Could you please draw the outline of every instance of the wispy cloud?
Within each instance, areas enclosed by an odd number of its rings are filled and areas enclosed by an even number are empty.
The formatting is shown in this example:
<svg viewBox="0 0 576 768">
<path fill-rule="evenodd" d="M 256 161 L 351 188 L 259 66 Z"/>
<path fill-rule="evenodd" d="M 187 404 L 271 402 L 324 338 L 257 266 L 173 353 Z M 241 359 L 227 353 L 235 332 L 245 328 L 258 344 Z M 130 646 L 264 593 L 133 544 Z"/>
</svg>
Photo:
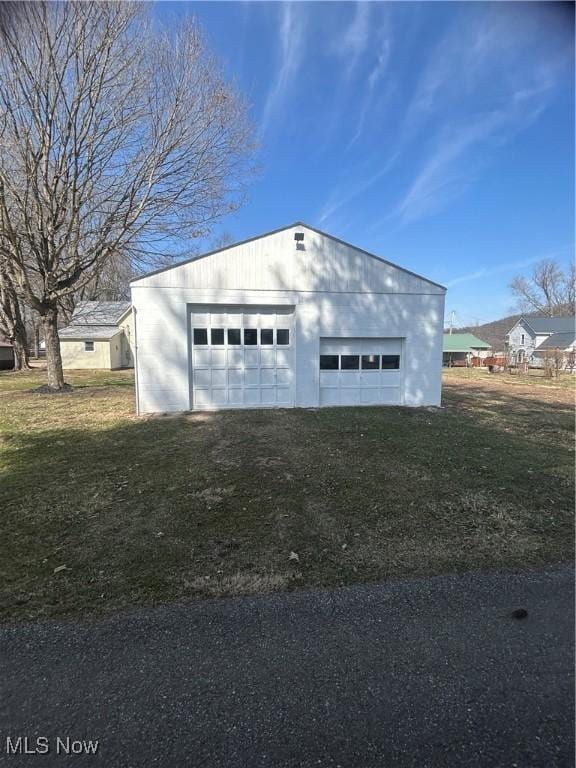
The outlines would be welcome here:
<svg viewBox="0 0 576 768">
<path fill-rule="evenodd" d="M 390 38 L 386 35 L 382 39 L 375 64 L 372 68 L 368 77 L 366 90 L 361 107 L 357 128 L 355 133 L 348 145 L 348 149 L 360 138 L 364 130 L 367 115 L 372 105 L 373 100 L 376 87 L 379 83 L 386 71 L 390 57 L 391 43 Z"/>
<path fill-rule="evenodd" d="M 297 10 L 300 4 L 293 2 L 284 2 L 282 6 L 279 33 L 280 65 L 276 75 L 274 84 L 269 92 L 264 108 L 260 129 L 262 134 L 266 132 L 273 118 L 283 103 L 287 92 L 300 67 L 304 52 L 305 24 L 304 16 L 301 10 Z"/>
<path fill-rule="evenodd" d="M 346 78 L 350 79 L 356 68 L 368 45 L 371 33 L 371 4 L 368 2 L 356 2 L 355 7 L 355 13 L 352 23 L 348 28 L 343 38 L 341 47 L 338 52 L 347 59 Z"/>
<path fill-rule="evenodd" d="M 354 200 L 356 199 L 373 186 L 388 173 L 396 161 L 397 157 L 395 154 L 390 156 L 383 166 L 375 173 L 369 176 L 362 181 L 356 184 L 348 184 L 344 190 L 341 189 L 336 191 L 322 209 L 319 216 L 319 225 L 323 224 L 333 216 L 337 212 Z"/>
<path fill-rule="evenodd" d="M 501 263 L 494 267 L 490 268 L 484 268 L 465 274 L 444 282 L 444 285 L 449 288 L 465 283 L 492 276 L 525 268 L 545 259 L 565 258 L 569 253 L 573 253 L 573 246 L 566 246 L 551 253 L 542 254 L 524 259 Z"/>
<path fill-rule="evenodd" d="M 543 64 L 526 63 L 526 47 L 533 29 L 511 30 L 508 15 L 486 13 L 481 16 L 482 23 L 477 27 L 469 22 L 477 16 L 469 17 L 465 26 L 455 24 L 434 51 L 408 108 L 405 120 L 403 146 L 417 141 L 421 145 L 423 136 L 432 136 L 427 142 L 429 149 L 406 192 L 384 221 L 396 217 L 402 225 L 438 211 L 464 192 L 475 181 L 482 169 L 492 158 L 496 149 L 533 123 L 547 106 L 549 95 L 556 84 L 558 72 L 565 60 L 565 51 Z"/>
<path fill-rule="evenodd" d="M 427 157 L 405 195 L 390 214 L 391 218 L 398 217 L 403 224 L 440 210 L 466 190 L 476 179 L 481 168 L 489 159 L 495 146 L 509 140 L 519 131 L 525 129 L 538 118 L 545 106 L 523 93 L 511 94 L 508 107 L 478 116 L 475 123 L 440 131 L 431 154 Z"/>
<path fill-rule="evenodd" d="M 505 263 L 493 268 L 483 268 L 475 271 L 455 278 L 444 283 L 448 289 L 457 285 L 500 274 L 524 268 L 539 261 L 543 258 L 539 256 L 528 259 Z"/>
</svg>

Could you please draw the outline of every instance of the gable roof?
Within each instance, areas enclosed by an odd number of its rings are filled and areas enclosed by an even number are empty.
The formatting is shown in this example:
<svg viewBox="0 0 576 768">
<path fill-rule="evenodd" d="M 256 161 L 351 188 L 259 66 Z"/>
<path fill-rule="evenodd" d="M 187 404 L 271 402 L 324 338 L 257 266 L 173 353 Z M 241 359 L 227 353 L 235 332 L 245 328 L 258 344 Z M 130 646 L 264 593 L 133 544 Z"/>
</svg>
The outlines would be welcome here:
<svg viewBox="0 0 576 768">
<path fill-rule="evenodd" d="M 561 332 L 552 334 L 541 343 L 535 350 L 535 352 L 548 349 L 560 349 L 564 350 L 570 346 L 573 345 L 576 340 L 576 331 L 572 331 L 570 332 Z"/>
<path fill-rule="evenodd" d="M 444 334 L 443 339 L 443 352 L 468 352 L 474 349 L 489 349 L 492 347 L 488 343 L 478 338 L 470 333 L 454 333 L 450 334 Z"/>
<path fill-rule="evenodd" d="M 72 325 L 59 330 L 59 338 L 64 340 L 69 339 L 91 340 L 95 339 L 102 340 L 108 340 L 122 331 L 115 325 L 100 325 L 80 324 L 78 325 Z"/>
<path fill-rule="evenodd" d="M 322 236 L 330 239 L 339 244 L 357 251 L 378 261 L 419 279 L 445 291 L 446 287 L 423 276 L 384 259 L 372 253 L 323 231 L 309 225 L 301 221 L 298 221 L 285 226 L 275 229 L 203 254 L 196 255 L 190 258 L 169 266 L 157 269 L 144 274 L 130 282 L 131 286 L 146 278 L 165 272 L 230 249 L 238 247 L 269 236 L 297 227 L 303 227 Z"/>
<path fill-rule="evenodd" d="M 131 307 L 130 301 L 83 301 L 78 303 L 71 319 L 70 326 L 88 325 L 99 326 L 116 326 L 121 319 Z"/>
<path fill-rule="evenodd" d="M 576 317 L 557 317 L 535 316 L 522 316 L 518 321 L 514 327 L 519 324 L 525 324 L 536 333 L 572 332 L 576 327 Z"/>
</svg>

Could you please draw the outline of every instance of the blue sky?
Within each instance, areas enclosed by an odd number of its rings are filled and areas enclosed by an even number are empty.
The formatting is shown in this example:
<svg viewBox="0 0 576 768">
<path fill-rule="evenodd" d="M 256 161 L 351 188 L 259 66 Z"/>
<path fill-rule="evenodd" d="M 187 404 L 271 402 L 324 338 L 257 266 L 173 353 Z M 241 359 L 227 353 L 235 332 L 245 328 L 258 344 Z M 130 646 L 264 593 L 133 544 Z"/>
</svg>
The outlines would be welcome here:
<svg viewBox="0 0 576 768">
<path fill-rule="evenodd" d="M 197 16 L 209 44 L 248 101 L 260 144 L 261 176 L 249 187 L 246 205 L 219 227 L 238 240 L 301 220 L 448 286 L 446 313 L 455 310 L 458 325 L 488 321 L 509 313 L 515 306 L 507 286 L 514 274 L 527 273 L 536 261 L 551 256 L 567 265 L 574 250 L 574 77 L 573 24 L 568 4 L 505 2 L 500 3 L 196 2 L 158 4 L 155 12 L 169 24 L 188 11 Z"/>
</svg>

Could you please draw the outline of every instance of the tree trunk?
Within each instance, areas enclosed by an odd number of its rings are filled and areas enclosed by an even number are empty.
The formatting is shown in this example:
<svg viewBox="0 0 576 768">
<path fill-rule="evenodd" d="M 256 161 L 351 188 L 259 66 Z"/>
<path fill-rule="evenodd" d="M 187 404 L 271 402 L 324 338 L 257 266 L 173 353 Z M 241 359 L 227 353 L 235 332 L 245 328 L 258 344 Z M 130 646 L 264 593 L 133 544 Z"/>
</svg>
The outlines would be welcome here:
<svg viewBox="0 0 576 768">
<path fill-rule="evenodd" d="M 39 324 L 35 319 L 33 324 L 34 342 L 34 356 L 37 360 L 40 356 L 40 341 Z"/>
<path fill-rule="evenodd" d="M 3 277 L 3 281 L 0 287 L 0 318 L 2 322 L 2 329 L 13 346 L 14 356 L 14 369 L 18 371 L 29 369 L 28 342 L 26 327 L 20 302 L 12 285 Z"/>
<path fill-rule="evenodd" d="M 53 306 L 48 308 L 43 312 L 42 318 L 46 351 L 48 386 L 54 390 L 60 390 L 64 388 L 64 379 L 58 331 L 57 326 L 58 312 L 57 307 Z"/>
<path fill-rule="evenodd" d="M 29 361 L 29 357 L 27 345 L 27 337 L 24 326 L 20 326 L 22 327 L 15 329 L 14 335 L 11 340 L 13 345 L 14 353 L 14 370 L 20 371 L 30 369 Z"/>
</svg>

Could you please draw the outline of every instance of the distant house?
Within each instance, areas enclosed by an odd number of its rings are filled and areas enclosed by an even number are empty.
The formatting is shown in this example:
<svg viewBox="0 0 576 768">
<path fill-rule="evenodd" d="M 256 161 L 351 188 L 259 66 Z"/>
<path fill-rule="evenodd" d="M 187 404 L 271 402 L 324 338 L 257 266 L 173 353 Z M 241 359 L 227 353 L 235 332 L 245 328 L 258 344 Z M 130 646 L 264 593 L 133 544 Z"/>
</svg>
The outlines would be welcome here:
<svg viewBox="0 0 576 768">
<path fill-rule="evenodd" d="M 443 365 L 448 366 L 459 366 L 482 365 L 481 361 L 490 355 L 491 347 L 488 343 L 478 338 L 471 333 L 446 333 L 443 337 Z"/>
<path fill-rule="evenodd" d="M 526 363 L 534 367 L 543 367 L 545 355 L 556 350 L 569 354 L 574 352 L 576 337 L 576 317 L 561 317 L 523 316 L 515 324 L 507 334 L 507 350 L 514 363 Z"/>
<path fill-rule="evenodd" d="M 0 337 L 0 370 L 12 370 L 15 362 L 13 346 L 10 342 Z"/>
<path fill-rule="evenodd" d="M 61 355 L 64 369 L 111 369 L 130 368 L 134 366 L 134 337 L 132 311 L 130 302 L 118 302 L 84 301 L 79 304 L 71 319 L 70 325 L 59 330 Z"/>
</svg>

